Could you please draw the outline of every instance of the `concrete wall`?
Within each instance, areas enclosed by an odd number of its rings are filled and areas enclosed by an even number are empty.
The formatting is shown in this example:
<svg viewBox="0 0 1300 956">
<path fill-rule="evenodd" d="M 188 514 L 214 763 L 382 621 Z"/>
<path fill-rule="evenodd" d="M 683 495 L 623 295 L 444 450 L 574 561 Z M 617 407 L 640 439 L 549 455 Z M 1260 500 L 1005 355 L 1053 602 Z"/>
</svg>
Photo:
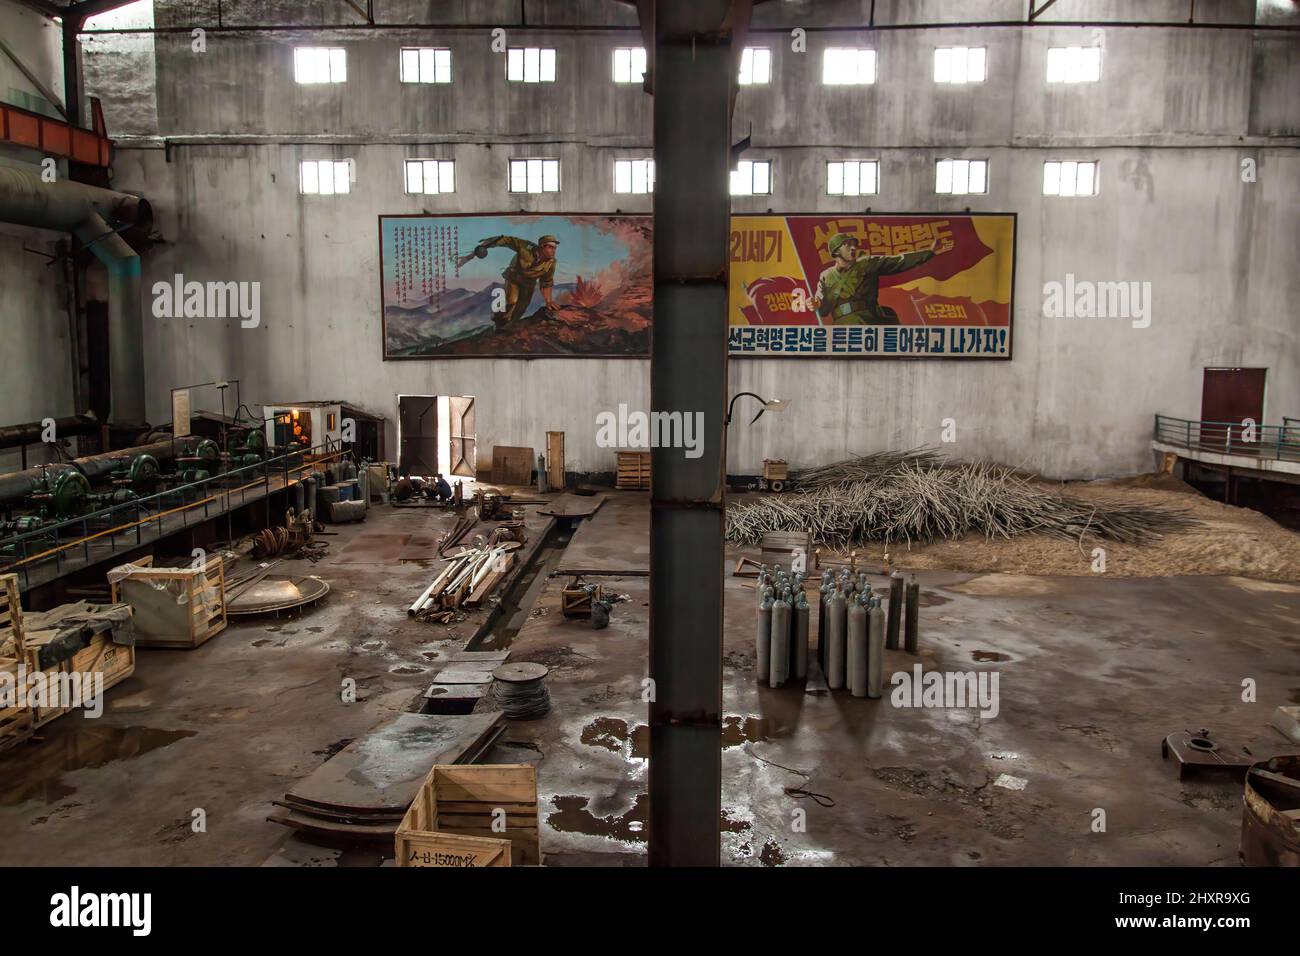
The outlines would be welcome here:
<svg viewBox="0 0 1300 956">
<path fill-rule="evenodd" d="M 0 424 L 20 423 L 75 414 L 69 322 L 65 304 L 66 286 L 62 267 L 50 263 L 59 234 L 0 223 L 0 342 Z M 60 32 L 56 25 L 28 9 L 7 1 L 0 2 L 0 38 L 41 82 L 61 100 L 63 93 Z M 0 101 L 57 116 L 41 92 L 6 55 L 0 52 Z M 39 172 L 42 156 L 34 151 L 0 144 L 0 164 Z M 14 470 L 21 465 L 18 451 L 0 451 L 0 472 Z M 47 448 L 29 448 L 29 465 L 45 462 Z"/>
<path fill-rule="evenodd" d="M 1202 366 L 1244 364 L 1270 368 L 1268 419 L 1300 414 L 1300 332 L 1290 307 L 1300 293 L 1293 255 L 1300 222 L 1296 37 L 1242 31 L 1051 27 L 827 32 L 816 27 L 865 25 L 869 2 L 764 4 L 750 44 L 774 47 L 774 82 L 739 92 L 734 136 L 754 132 L 750 156 L 774 161 L 774 195 L 736 200 L 737 211 L 1002 211 L 1019 213 L 1013 361 L 733 360 L 731 386 L 794 400 L 789 412 L 732 428 L 729 471 L 756 471 L 763 457 L 787 457 L 795 466 L 878 448 L 938 443 L 943 418 L 957 422 L 956 456 L 996 458 L 1065 478 L 1125 474 L 1149 468 L 1151 415 L 1198 416 Z M 109 103 L 119 144 L 115 186 L 148 194 L 166 241 L 146 259 L 146 283 L 183 271 L 187 279 L 260 280 L 263 324 L 146 318 L 150 416 L 165 420 L 169 387 L 236 376 L 252 402 L 343 398 L 395 420 L 397 394 L 475 394 L 481 455 L 497 444 L 543 446 L 546 429 L 564 429 L 570 469 L 612 470 L 613 452 L 595 447 L 595 415 L 620 404 L 648 407 L 648 362 L 574 359 L 381 361 L 376 216 L 415 211 L 648 211 L 649 198 L 613 195 L 612 159 L 649 154 L 651 101 L 638 89 L 609 81 L 610 49 L 640 43 L 629 8 L 610 2 L 525 3 L 528 22 L 597 26 L 579 33 L 519 29 L 519 3 L 376 3 L 380 22 L 462 24 L 433 30 L 208 32 L 206 53 L 194 53 L 188 31 L 155 37 L 156 111 Z M 1150 328 L 1134 329 L 1128 321 L 1042 318 L 1043 285 L 1069 273 L 1081 279 L 1151 282 L 1155 310 Z M 559 83 L 535 87 L 506 85 L 487 31 L 499 24 L 512 43 L 543 43 L 558 49 Z M 1022 0 L 963 2 L 878 2 L 877 23 L 1024 18 Z M 819 81 L 821 48 L 866 43 L 879 51 L 879 82 L 870 88 L 825 88 Z M 270 0 L 223 10 L 224 23 L 349 24 L 357 16 L 343 3 L 300 7 Z M 955 42 L 988 47 L 989 79 L 979 86 L 940 88 L 930 81 L 932 48 Z M 1095 41 L 1104 45 L 1102 82 L 1070 87 L 1045 86 L 1046 48 Z M 1101 194 L 1091 200 L 1042 197 L 1041 163 L 1048 158 L 1100 160 Z M 455 82 L 450 88 L 398 84 L 397 49 L 416 42 L 453 48 Z M 1186 19 L 1186 3 L 1058 1 L 1044 19 Z M 348 197 L 302 197 L 296 190 L 296 163 L 304 157 L 355 158 L 358 180 Z M 505 158 L 540 153 L 561 158 L 563 193 L 524 198 L 506 193 Z M 348 84 L 300 88 L 292 80 L 292 47 L 312 43 L 347 47 Z M 824 161 L 849 157 L 881 160 L 882 194 L 869 200 L 824 196 Z M 932 194 L 933 159 L 965 155 L 991 161 L 988 196 L 945 198 Z M 456 158 L 459 191 L 452 197 L 407 197 L 401 189 L 401 160 L 409 155 Z M 155 2 L 159 26 L 215 25 L 215 3 Z M 87 48 L 88 76 L 123 79 L 113 50 Z M 1213 17 L 1250 20 L 1253 3 L 1214 4 Z M 809 28 L 807 54 L 790 53 L 788 29 Z M 1241 182 L 1242 158 L 1258 162 L 1258 182 Z"/>
</svg>

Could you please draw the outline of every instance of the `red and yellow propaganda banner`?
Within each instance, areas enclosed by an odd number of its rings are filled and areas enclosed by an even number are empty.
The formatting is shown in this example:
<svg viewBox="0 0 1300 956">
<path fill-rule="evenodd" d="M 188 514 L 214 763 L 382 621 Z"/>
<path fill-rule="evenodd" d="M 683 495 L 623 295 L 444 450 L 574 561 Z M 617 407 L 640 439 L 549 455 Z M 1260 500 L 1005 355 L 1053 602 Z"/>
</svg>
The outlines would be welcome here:
<svg viewBox="0 0 1300 956">
<path fill-rule="evenodd" d="M 812 356 L 1010 358 L 1016 221 L 1014 214 L 870 215 L 734 215 L 730 240 L 729 352 L 738 356 Z"/>
</svg>

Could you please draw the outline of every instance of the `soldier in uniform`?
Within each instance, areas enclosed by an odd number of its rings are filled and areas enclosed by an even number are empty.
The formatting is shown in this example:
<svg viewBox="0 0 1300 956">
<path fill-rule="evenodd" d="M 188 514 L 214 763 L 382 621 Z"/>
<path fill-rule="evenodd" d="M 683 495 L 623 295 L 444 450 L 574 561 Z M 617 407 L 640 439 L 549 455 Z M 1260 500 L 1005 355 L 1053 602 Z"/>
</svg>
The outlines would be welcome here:
<svg viewBox="0 0 1300 956">
<path fill-rule="evenodd" d="M 828 250 L 835 262 L 821 274 L 813 301 L 814 308 L 825 324 L 899 324 L 897 312 L 878 303 L 879 276 L 908 271 L 926 262 L 939 253 L 942 240 L 936 237 L 930 249 L 890 256 L 860 254 L 858 237 L 838 232 L 828 241 Z"/>
<path fill-rule="evenodd" d="M 554 235 L 543 235 L 535 243 L 525 239 L 504 235 L 481 240 L 472 253 L 458 258 L 457 265 L 462 266 L 472 257 L 485 258 L 489 248 L 502 247 L 514 250 L 515 255 L 502 274 L 505 282 L 506 309 L 504 314 L 493 314 L 493 321 L 501 328 L 522 318 L 539 285 L 547 312 L 554 312 L 555 306 L 552 298 L 558 241 Z"/>
</svg>

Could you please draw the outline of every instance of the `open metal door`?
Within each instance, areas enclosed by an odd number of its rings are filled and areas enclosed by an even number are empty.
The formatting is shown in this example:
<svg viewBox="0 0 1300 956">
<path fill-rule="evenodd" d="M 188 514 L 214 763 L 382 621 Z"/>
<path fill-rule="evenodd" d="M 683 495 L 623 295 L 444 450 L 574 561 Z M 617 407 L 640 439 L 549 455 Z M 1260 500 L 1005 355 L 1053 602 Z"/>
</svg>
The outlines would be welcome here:
<svg viewBox="0 0 1300 956">
<path fill-rule="evenodd" d="M 449 400 L 451 475 L 476 478 L 476 457 L 474 397 L 468 396 L 451 396 Z"/>
<path fill-rule="evenodd" d="M 399 396 L 400 445 L 398 466 L 401 476 L 431 476 L 437 473 L 437 400 L 435 396 Z"/>
</svg>

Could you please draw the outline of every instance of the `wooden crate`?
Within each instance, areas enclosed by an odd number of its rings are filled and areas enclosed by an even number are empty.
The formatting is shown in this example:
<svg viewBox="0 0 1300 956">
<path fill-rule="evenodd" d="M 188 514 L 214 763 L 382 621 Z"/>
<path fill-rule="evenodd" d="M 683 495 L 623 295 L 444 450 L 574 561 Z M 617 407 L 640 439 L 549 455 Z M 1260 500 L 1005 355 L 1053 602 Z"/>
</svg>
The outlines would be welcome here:
<svg viewBox="0 0 1300 956">
<path fill-rule="evenodd" d="M 136 641 L 139 646 L 194 649 L 227 627 L 224 561 L 220 556 L 210 559 L 202 568 L 163 568 L 139 567 L 112 584 L 112 601 L 131 604 L 135 620 Z M 157 584 L 168 585 L 163 591 L 156 588 Z M 212 600 L 203 600 L 203 594 L 212 595 Z M 184 601 L 176 601 L 183 594 Z"/>
<path fill-rule="evenodd" d="M 114 644 L 109 633 L 105 632 L 93 636 L 87 646 L 68 659 L 45 671 L 46 681 L 59 680 L 57 675 L 79 672 L 87 675 L 102 674 L 103 687 L 105 691 L 126 679 L 134 672 L 136 661 L 135 646 Z M 35 728 L 39 728 L 73 709 L 70 705 L 57 707 L 34 707 Z M 33 666 L 40 646 L 34 646 L 29 649 L 29 667 Z"/>
<path fill-rule="evenodd" d="M 396 861 L 398 866 L 440 865 L 420 862 L 426 851 L 433 851 L 446 836 L 472 837 L 484 840 L 509 842 L 511 865 L 536 865 L 540 863 L 536 777 L 535 768 L 527 765 L 439 765 L 432 768 L 399 826 L 395 838 Z M 501 819 L 504 812 L 504 829 L 493 829 L 494 822 Z M 485 845 L 478 849 L 486 857 L 490 848 Z M 503 862 L 472 865 L 508 865 Z"/>
<path fill-rule="evenodd" d="M 789 476 L 788 463 L 784 460 L 778 459 L 776 460 L 764 459 L 763 464 L 763 478 L 769 481 L 787 481 Z"/>
<path fill-rule="evenodd" d="M 12 574 L 0 575 L 0 658 L 22 659 L 24 647 L 24 637 L 22 611 L 17 576 Z"/>
<path fill-rule="evenodd" d="M 648 490 L 650 486 L 651 454 L 647 451 L 618 451 L 617 459 L 616 487 L 620 489 L 637 490 Z"/>
<path fill-rule="evenodd" d="M 404 832 L 399 828 L 396 835 L 396 866 L 408 867 L 511 867 L 511 840 L 472 837 L 440 832 Z"/>
<path fill-rule="evenodd" d="M 15 706 L 4 706 L 7 702 L 0 699 L 0 754 L 31 738 L 35 728 L 33 711 L 25 705 L 25 696 L 21 698 L 15 696 Z M 25 695 L 25 688 L 19 684 L 20 657 L 5 657 L 0 659 L 0 672 L 7 674 L 8 692 L 17 695 Z"/>
</svg>

